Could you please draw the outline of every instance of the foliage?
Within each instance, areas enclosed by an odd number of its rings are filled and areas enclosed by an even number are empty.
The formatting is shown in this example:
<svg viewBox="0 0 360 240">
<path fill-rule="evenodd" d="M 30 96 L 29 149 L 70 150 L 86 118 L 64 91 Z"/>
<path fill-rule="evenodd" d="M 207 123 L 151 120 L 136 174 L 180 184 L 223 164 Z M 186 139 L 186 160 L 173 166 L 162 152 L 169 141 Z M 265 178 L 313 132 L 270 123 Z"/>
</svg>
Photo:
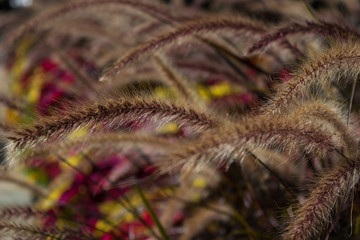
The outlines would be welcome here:
<svg viewBox="0 0 360 240">
<path fill-rule="evenodd" d="M 360 9 L 358 1 L 302 1 L 283 0 L 251 1 L 196 1 L 192 4 L 176 1 L 165 3 L 134 0 L 80 0 L 59 2 L 37 1 L 31 7 L 3 14 L 1 48 L 4 77 L 0 100 L 3 109 L 1 129 L 6 146 L 3 181 L 19 185 L 33 193 L 34 201 L 27 206 L 6 206 L 0 210 L 0 234 L 6 239 L 144 239 L 359 239 L 360 213 L 358 182 L 360 177 L 358 146 L 360 120 L 359 109 L 360 101 L 356 85 L 360 72 L 360 50 L 357 13 Z"/>
</svg>

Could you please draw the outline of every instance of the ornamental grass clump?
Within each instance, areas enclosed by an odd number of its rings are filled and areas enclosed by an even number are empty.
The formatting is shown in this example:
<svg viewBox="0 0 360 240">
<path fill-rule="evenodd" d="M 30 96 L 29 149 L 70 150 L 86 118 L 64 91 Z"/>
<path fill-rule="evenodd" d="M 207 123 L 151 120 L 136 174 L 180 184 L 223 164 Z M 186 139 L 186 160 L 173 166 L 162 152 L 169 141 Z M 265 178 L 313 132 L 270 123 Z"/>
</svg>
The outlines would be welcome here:
<svg viewBox="0 0 360 240">
<path fill-rule="evenodd" d="M 360 212 L 358 183 L 360 176 L 360 160 L 358 145 L 360 136 L 359 93 L 357 82 L 360 72 L 360 38 L 357 13 L 360 9 L 358 1 L 266 1 L 233 1 L 155 2 L 132 0 L 86 0 L 57 2 L 37 0 L 32 6 L 0 14 L 4 21 L 0 26 L 1 71 L 3 82 L 0 92 L 2 121 L 0 128 L 5 151 L 1 182 L 21 187 L 32 198 L 21 205 L 4 205 L 0 210 L 0 237 L 6 239 L 180 239 L 284 239 L 288 240 L 333 239 L 358 239 L 360 235 Z"/>
</svg>

